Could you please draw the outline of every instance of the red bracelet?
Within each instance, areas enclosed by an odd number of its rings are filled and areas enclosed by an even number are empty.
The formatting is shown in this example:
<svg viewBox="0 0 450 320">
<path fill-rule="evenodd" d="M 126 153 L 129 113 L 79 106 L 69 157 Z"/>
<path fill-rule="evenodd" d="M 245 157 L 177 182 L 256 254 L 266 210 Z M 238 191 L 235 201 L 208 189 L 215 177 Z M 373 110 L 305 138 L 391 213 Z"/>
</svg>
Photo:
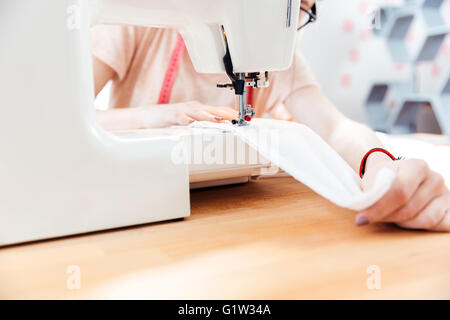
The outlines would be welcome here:
<svg viewBox="0 0 450 320">
<path fill-rule="evenodd" d="M 365 168 L 367 160 L 370 154 L 374 153 L 375 152 L 381 152 L 385 154 L 390 157 L 393 161 L 397 160 L 400 158 L 395 158 L 391 153 L 386 150 L 382 148 L 373 148 L 366 153 L 362 159 L 360 166 L 359 173 L 360 178 L 363 178 L 363 176 L 365 172 Z"/>
</svg>

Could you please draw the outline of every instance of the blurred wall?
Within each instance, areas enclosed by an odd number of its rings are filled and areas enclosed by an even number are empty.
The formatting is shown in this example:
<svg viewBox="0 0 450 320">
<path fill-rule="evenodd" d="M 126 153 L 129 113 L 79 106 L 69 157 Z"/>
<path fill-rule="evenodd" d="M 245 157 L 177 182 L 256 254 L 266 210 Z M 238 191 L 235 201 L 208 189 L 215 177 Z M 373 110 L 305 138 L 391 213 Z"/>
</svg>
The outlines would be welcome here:
<svg viewBox="0 0 450 320">
<path fill-rule="evenodd" d="M 356 120 L 365 121 L 364 103 L 373 82 L 386 81 L 407 80 L 411 75 L 411 68 L 407 65 L 399 63 L 394 63 L 391 59 L 384 39 L 373 35 L 371 23 L 374 11 L 381 5 L 403 5 L 403 0 L 324 0 L 318 2 L 318 21 L 304 29 L 300 37 L 299 46 L 322 88 L 329 98 L 347 115 Z M 431 92 L 437 90 L 446 76 L 448 80 L 450 68 L 450 40 L 448 36 L 435 63 L 421 63 L 418 68 L 420 90 L 424 92 Z M 414 47 L 421 35 L 421 24 L 415 21 L 407 38 L 408 46 Z M 441 11 L 448 24 L 450 22 L 450 0 L 446 0 Z"/>
</svg>

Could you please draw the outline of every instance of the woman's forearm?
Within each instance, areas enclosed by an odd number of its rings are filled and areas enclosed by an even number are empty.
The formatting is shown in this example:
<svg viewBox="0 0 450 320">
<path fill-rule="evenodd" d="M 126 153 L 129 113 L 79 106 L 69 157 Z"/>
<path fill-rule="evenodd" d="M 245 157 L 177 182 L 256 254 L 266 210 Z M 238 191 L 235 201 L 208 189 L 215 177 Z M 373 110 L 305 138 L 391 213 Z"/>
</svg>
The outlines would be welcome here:
<svg viewBox="0 0 450 320">
<path fill-rule="evenodd" d="M 358 172 L 361 160 L 367 151 L 373 148 L 382 147 L 382 143 L 378 138 L 373 130 L 364 125 L 348 119 L 346 119 L 338 122 L 332 130 L 332 131 L 327 142 L 343 157 L 356 172 Z M 366 168 L 372 167 L 374 163 L 385 161 L 390 161 L 390 159 L 385 155 L 381 153 L 374 153 L 367 159 Z"/>
<path fill-rule="evenodd" d="M 353 169 L 357 172 L 362 158 L 369 149 L 382 146 L 381 142 L 376 135 L 374 131 L 364 125 L 351 120 L 347 118 L 341 113 L 337 109 L 324 95 L 318 87 L 313 86 L 309 86 L 299 90 L 290 96 L 285 102 L 287 107 L 296 121 L 305 124 L 318 134 L 346 160 Z M 369 158 L 371 163 L 367 163 L 368 168 L 372 162 L 385 161 L 387 157 L 382 154 L 375 154 Z"/>
</svg>

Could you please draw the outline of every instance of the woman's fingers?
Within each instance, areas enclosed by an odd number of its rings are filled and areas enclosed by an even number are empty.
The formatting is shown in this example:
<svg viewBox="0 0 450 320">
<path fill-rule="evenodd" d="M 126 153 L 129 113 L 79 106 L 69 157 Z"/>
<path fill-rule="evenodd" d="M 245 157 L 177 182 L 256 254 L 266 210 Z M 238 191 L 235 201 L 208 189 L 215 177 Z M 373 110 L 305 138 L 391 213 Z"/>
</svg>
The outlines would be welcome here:
<svg viewBox="0 0 450 320">
<path fill-rule="evenodd" d="M 430 171 L 426 163 L 420 160 L 406 160 L 404 161 L 399 161 L 396 165 L 398 166 L 397 175 L 390 189 L 380 200 L 370 207 L 357 215 L 356 220 L 356 224 L 361 225 L 381 221 L 389 215 L 402 207 L 409 202 L 411 198 L 415 193 L 418 188 L 427 177 Z"/>
<path fill-rule="evenodd" d="M 307 10 L 310 10 L 314 4 L 315 2 L 315 0 L 302 0 L 301 3 L 301 7 Z"/>
<path fill-rule="evenodd" d="M 195 101 L 191 101 L 186 103 L 183 109 L 189 116 L 198 121 L 206 121 L 219 122 L 223 120 L 229 120 L 236 119 L 238 115 L 236 111 L 228 107 L 220 107 L 208 106 L 201 103 Z"/>
<path fill-rule="evenodd" d="M 238 112 L 231 108 L 227 107 L 208 107 L 208 111 L 215 115 L 219 117 L 222 117 L 222 120 L 230 120 L 237 119 L 238 117 Z"/>
<path fill-rule="evenodd" d="M 404 228 L 415 229 L 421 229 L 437 231 L 450 231 L 450 220 L 449 216 L 450 200 L 450 194 L 447 190 L 445 193 L 431 201 L 419 214 L 412 219 L 404 222 L 398 223 L 398 225 Z"/>
<path fill-rule="evenodd" d="M 215 115 L 212 113 L 206 110 L 198 109 L 193 109 L 189 111 L 188 110 L 187 114 L 194 119 L 198 121 L 209 121 L 216 122 L 218 121 Z"/>
<path fill-rule="evenodd" d="M 175 116 L 175 121 L 174 125 L 180 125 L 185 126 L 195 121 L 192 117 L 188 116 L 186 113 L 182 112 L 177 112 Z"/>
<path fill-rule="evenodd" d="M 397 174 L 391 188 L 381 199 L 368 209 L 358 214 L 356 218 L 356 224 L 361 225 L 376 222 L 393 222 L 403 228 L 431 230 L 434 231 L 450 231 L 450 192 L 446 186 L 443 177 L 437 173 L 430 170 L 427 164 L 421 160 L 406 160 L 393 162 L 389 164 L 383 164 L 384 167 L 390 167 L 394 170 L 397 165 Z M 377 172 L 374 168 L 375 171 L 369 173 L 368 179 L 373 179 Z"/>
<path fill-rule="evenodd" d="M 228 107 L 217 107 L 207 106 L 195 101 L 192 102 L 182 103 L 134 108 L 133 111 L 134 117 L 128 127 L 144 129 L 153 128 L 166 127 L 174 125 L 188 125 L 194 121 L 203 121 L 220 122 L 224 120 L 231 120 L 237 118 L 237 113 L 232 109 Z"/>
<path fill-rule="evenodd" d="M 239 113 L 235 110 L 229 107 L 221 106 L 210 106 L 197 102 L 192 102 L 192 105 L 197 108 L 203 109 L 219 117 L 223 117 L 224 120 L 232 120 L 237 118 Z"/>
<path fill-rule="evenodd" d="M 435 198 L 443 194 L 446 189 L 445 182 L 442 176 L 436 173 L 437 172 L 430 171 L 430 173 L 422 184 L 421 184 L 408 202 L 400 208 L 382 219 L 383 222 L 400 222 L 407 221 L 413 219 L 417 215 Z"/>
<path fill-rule="evenodd" d="M 445 214 L 442 220 L 434 227 L 433 227 L 432 231 L 443 232 L 449 232 L 450 230 L 450 208 L 448 208 L 445 212 Z"/>
</svg>

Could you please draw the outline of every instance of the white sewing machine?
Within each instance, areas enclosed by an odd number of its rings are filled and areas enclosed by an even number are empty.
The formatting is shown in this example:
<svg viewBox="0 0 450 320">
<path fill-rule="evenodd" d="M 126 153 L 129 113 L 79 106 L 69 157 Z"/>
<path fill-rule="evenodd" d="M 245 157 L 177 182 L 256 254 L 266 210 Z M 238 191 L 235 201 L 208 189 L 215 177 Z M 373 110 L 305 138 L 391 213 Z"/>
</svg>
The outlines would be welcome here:
<svg viewBox="0 0 450 320">
<path fill-rule="evenodd" d="M 209 73 L 227 72 L 231 81 L 231 88 L 236 92 L 240 115 L 236 125 L 244 125 L 253 112 L 245 103 L 245 86 L 266 86 L 266 71 L 282 70 L 290 66 L 294 52 L 300 0 L 38 0 L 1 0 L 0 8 L 0 245 L 3 245 L 190 216 L 189 182 L 211 184 L 222 179 L 246 179 L 265 165 L 246 165 L 235 167 L 223 165 L 206 167 L 173 161 L 173 150 L 185 142 L 183 136 L 168 134 L 159 135 L 134 133 L 111 134 L 98 127 L 95 116 L 89 27 L 95 23 L 125 24 L 177 28 L 183 37 L 192 61 L 198 72 Z M 221 169 L 219 176 L 214 173 L 217 168 Z"/>
</svg>

